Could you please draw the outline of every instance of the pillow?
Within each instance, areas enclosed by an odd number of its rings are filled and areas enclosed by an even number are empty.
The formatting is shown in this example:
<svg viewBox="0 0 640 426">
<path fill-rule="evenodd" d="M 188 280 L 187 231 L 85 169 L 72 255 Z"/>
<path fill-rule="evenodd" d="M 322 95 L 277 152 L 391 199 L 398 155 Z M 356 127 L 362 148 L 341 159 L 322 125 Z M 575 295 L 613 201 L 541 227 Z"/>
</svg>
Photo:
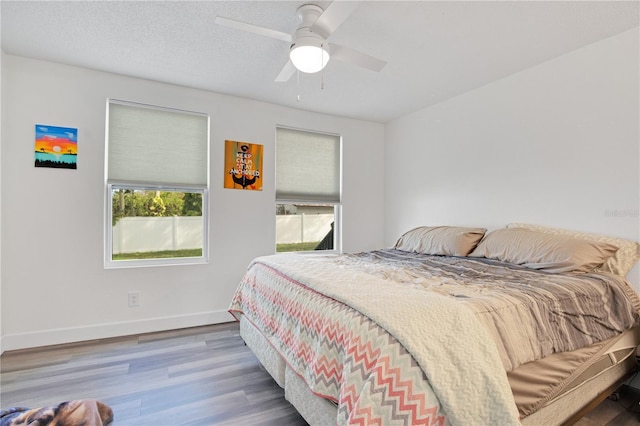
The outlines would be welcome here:
<svg viewBox="0 0 640 426">
<path fill-rule="evenodd" d="M 582 232 L 531 224 L 517 223 L 511 223 L 506 226 L 509 228 L 521 228 L 539 231 L 550 234 L 570 236 L 591 241 L 608 243 L 618 247 L 620 249 L 602 265 L 595 270 L 600 271 L 609 272 L 624 277 L 628 274 L 640 257 L 640 243 L 630 240 L 597 234 Z"/>
<path fill-rule="evenodd" d="M 470 256 L 475 257 L 485 257 L 544 271 L 551 272 L 589 272 L 601 265 L 617 251 L 618 247 L 607 243 L 590 241 L 561 235 L 556 235 L 520 228 L 503 228 L 488 233 Z"/>
<path fill-rule="evenodd" d="M 487 229 L 482 228 L 475 228 L 444 226 L 429 227 L 423 226 L 409 231 L 402 235 L 396 243 L 394 247 L 399 250 L 434 255 L 457 256 L 466 256 L 473 250 L 484 235 Z"/>
</svg>

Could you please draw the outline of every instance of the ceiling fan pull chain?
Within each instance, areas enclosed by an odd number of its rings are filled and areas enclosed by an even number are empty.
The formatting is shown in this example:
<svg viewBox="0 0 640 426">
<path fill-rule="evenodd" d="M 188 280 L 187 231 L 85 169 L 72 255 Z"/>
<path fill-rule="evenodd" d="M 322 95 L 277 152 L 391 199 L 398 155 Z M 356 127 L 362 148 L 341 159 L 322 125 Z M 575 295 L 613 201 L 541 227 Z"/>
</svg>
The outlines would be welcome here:
<svg viewBox="0 0 640 426">
<path fill-rule="evenodd" d="M 321 70 L 321 90 L 325 89 L 324 88 L 324 66 Z M 325 43 L 321 44 L 321 63 L 324 63 L 324 58 L 325 52 L 324 48 L 324 44 Z"/>
<path fill-rule="evenodd" d="M 300 78 L 299 80 L 300 75 L 300 71 L 298 70 L 296 70 L 296 76 L 297 84 L 296 82 L 297 88 L 297 102 L 301 101 L 300 100 Z"/>
</svg>

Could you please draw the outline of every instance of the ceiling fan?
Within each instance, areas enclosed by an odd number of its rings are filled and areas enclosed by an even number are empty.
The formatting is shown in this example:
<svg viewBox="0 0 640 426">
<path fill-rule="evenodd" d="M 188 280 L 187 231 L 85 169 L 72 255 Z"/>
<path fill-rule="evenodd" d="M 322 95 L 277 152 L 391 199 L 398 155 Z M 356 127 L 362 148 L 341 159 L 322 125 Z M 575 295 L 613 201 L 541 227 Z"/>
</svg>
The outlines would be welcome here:
<svg viewBox="0 0 640 426">
<path fill-rule="evenodd" d="M 276 78 L 276 82 L 287 82 L 297 70 L 307 73 L 314 73 L 324 69 L 330 58 L 378 72 L 385 66 L 386 62 L 356 50 L 333 43 L 328 43 L 327 39 L 360 4 L 356 1 L 334 1 L 324 10 L 319 6 L 311 4 L 302 5 L 297 10 L 297 17 L 300 23 L 297 29 L 293 35 L 276 30 L 262 27 L 233 19 L 217 16 L 214 22 L 219 25 L 251 32 L 290 43 L 290 58 Z"/>
</svg>

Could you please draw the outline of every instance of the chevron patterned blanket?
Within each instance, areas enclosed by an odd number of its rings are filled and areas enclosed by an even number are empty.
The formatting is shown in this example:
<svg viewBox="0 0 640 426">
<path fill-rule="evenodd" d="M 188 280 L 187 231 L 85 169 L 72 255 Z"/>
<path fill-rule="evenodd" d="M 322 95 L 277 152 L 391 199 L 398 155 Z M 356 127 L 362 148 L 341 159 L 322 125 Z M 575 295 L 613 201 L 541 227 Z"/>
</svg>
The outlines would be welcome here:
<svg viewBox="0 0 640 426">
<path fill-rule="evenodd" d="M 248 269 L 231 303 L 230 312 L 240 312 L 257 327 L 315 394 L 335 401 L 338 405 L 337 424 L 424 425 L 519 425 L 517 410 L 495 345 L 471 311 L 446 297 L 376 277 L 356 266 L 344 262 L 342 256 L 281 254 L 256 259 Z"/>
</svg>

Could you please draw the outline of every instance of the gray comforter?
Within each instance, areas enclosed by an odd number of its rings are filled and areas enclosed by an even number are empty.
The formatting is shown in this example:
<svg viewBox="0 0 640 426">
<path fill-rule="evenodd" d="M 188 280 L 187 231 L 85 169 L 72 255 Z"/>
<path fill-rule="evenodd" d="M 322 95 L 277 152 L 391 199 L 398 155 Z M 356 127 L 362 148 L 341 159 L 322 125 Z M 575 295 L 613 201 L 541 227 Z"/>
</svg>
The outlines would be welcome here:
<svg viewBox="0 0 640 426">
<path fill-rule="evenodd" d="M 417 286 L 455 299 L 468 306 L 492 336 L 496 344 L 506 371 L 510 371 L 521 364 L 542 358 L 552 353 L 570 351 L 608 339 L 640 323 L 640 300 L 637 294 L 623 278 L 609 273 L 575 273 L 553 274 L 482 258 L 469 258 L 429 256 L 392 249 L 341 256 L 341 262 L 358 264 L 369 273 L 394 282 Z"/>
</svg>

